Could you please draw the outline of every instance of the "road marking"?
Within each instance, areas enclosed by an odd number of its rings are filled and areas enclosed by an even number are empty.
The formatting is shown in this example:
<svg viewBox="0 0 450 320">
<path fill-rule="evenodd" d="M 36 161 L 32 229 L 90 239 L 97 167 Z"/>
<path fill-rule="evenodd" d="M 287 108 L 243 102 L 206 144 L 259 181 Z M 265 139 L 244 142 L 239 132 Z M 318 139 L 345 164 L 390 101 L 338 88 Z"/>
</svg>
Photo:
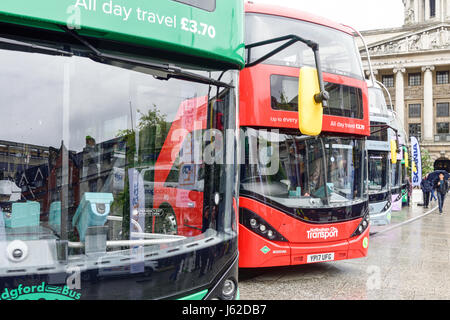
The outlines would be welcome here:
<svg viewBox="0 0 450 320">
<path fill-rule="evenodd" d="M 432 209 L 424 214 L 410 219 L 398 224 L 392 226 L 384 230 L 376 232 L 370 234 L 371 237 L 376 236 L 385 233 L 402 226 L 413 222 L 422 218 L 430 214 L 438 209 L 438 207 L 436 207 Z"/>
</svg>

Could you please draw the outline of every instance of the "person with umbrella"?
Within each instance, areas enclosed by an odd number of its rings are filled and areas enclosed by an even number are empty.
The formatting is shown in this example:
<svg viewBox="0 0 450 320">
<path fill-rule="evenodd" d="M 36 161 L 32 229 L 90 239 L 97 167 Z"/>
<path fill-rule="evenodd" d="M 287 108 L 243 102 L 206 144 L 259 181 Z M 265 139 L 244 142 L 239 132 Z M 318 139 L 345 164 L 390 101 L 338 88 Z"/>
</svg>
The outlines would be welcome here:
<svg viewBox="0 0 450 320">
<path fill-rule="evenodd" d="M 421 187 L 423 194 L 424 208 L 428 208 L 429 203 L 430 199 L 430 194 L 433 189 L 433 184 L 429 177 L 428 173 L 423 179 L 422 177 Z"/>
<path fill-rule="evenodd" d="M 444 180 L 448 180 L 450 178 L 450 174 L 447 171 L 443 170 L 437 170 L 428 174 L 428 179 L 433 182 L 434 185 L 439 179 L 439 175 L 442 174 L 444 175 Z"/>
<path fill-rule="evenodd" d="M 445 179 L 445 174 L 443 173 L 439 173 L 439 180 L 437 180 L 434 186 L 437 191 L 438 200 L 439 208 L 439 214 L 443 214 L 443 208 L 445 197 L 447 193 L 449 188 L 448 186 L 447 179 Z"/>
</svg>

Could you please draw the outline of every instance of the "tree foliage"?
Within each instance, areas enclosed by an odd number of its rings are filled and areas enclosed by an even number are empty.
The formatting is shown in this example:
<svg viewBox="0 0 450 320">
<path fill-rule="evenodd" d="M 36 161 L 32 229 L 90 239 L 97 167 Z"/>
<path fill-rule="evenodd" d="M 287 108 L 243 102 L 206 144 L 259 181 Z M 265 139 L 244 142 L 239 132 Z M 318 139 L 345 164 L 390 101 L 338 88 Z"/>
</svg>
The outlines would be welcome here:
<svg viewBox="0 0 450 320">
<path fill-rule="evenodd" d="M 156 162 L 155 149 L 163 147 L 162 145 L 170 127 L 170 123 L 166 121 L 166 115 L 162 114 L 155 104 L 153 108 L 149 108 L 148 112 L 144 113 L 137 109 L 139 116 L 139 120 L 136 128 L 131 129 L 119 130 L 115 136 L 125 141 L 126 145 L 126 162 L 124 184 L 124 190 L 116 196 L 114 203 L 112 205 L 114 211 L 120 212 L 123 217 L 122 226 L 122 239 L 128 239 L 130 235 L 130 231 L 129 226 L 130 222 L 129 207 L 130 209 L 129 182 L 128 168 L 133 168 L 141 166 L 144 161 L 143 156 L 150 154 L 154 155 L 150 162 Z M 139 137 L 139 145 L 136 145 L 136 138 Z M 139 157 L 135 157 L 138 153 Z"/>
<path fill-rule="evenodd" d="M 424 176 L 434 171 L 434 164 L 432 160 L 431 156 L 428 150 L 423 148 L 421 149 L 422 165 L 422 175 Z"/>
</svg>

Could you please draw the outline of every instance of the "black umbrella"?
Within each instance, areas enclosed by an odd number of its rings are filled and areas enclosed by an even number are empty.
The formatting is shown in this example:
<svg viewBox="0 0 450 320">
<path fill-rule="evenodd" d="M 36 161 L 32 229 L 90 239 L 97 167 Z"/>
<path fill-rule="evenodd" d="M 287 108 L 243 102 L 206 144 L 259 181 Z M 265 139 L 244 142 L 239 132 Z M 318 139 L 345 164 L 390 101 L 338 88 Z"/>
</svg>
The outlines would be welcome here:
<svg viewBox="0 0 450 320">
<path fill-rule="evenodd" d="M 439 179 L 439 175 L 442 174 L 444 175 L 444 180 L 448 180 L 450 178 L 450 174 L 447 171 L 443 170 L 436 170 L 428 175 L 428 180 L 432 182 L 434 185 Z"/>
</svg>

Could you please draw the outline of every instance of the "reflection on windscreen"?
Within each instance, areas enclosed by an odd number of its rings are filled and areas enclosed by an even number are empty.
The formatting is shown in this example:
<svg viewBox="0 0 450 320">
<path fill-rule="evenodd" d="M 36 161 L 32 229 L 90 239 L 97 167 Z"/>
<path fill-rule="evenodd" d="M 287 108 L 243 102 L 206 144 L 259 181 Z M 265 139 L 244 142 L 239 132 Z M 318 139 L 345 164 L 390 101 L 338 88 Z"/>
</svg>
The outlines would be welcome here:
<svg viewBox="0 0 450 320">
<path fill-rule="evenodd" d="M 275 16 L 259 14 L 246 14 L 246 43 L 250 44 L 265 40 L 293 34 L 319 43 L 322 68 L 325 72 L 354 77 L 360 79 L 364 79 L 356 44 L 353 37 L 346 33 L 330 28 L 298 20 Z M 315 67 L 315 63 L 313 51 L 309 47 L 302 43 L 297 43 L 277 54 L 264 63 L 293 67 L 310 66 Z M 252 49 L 251 58 L 253 62 L 282 43 L 276 43 L 278 44 L 263 46 L 259 48 Z"/>
<path fill-rule="evenodd" d="M 400 185 L 400 177 L 401 173 L 400 168 L 400 164 L 398 161 L 397 164 L 392 164 L 391 162 L 391 186 L 394 187 L 399 187 Z"/>
<path fill-rule="evenodd" d="M 370 194 L 379 193 L 383 191 L 387 191 L 389 186 L 388 181 L 388 164 L 389 166 L 388 152 L 381 152 L 369 151 L 369 161 L 368 166 L 369 174 L 368 176 L 369 180 L 369 184 L 368 186 Z"/>
<path fill-rule="evenodd" d="M 245 164 L 241 165 L 241 195 L 263 196 L 286 207 L 295 208 L 315 208 L 335 206 L 347 206 L 364 200 L 363 175 L 364 140 L 331 137 L 313 138 L 296 135 L 279 133 L 272 131 L 269 135 L 266 131 L 247 128 L 245 132 Z"/>
<path fill-rule="evenodd" d="M 227 201 L 213 203 L 212 197 L 203 197 L 203 192 L 220 195 L 221 199 L 225 199 L 227 173 L 222 165 L 203 161 L 203 152 L 214 140 L 214 148 L 225 154 L 227 143 L 224 131 L 234 120 L 231 90 L 180 80 L 161 81 L 149 75 L 101 64 L 79 57 L 67 58 L 0 50 L 2 115 L 0 119 L 0 240 L 22 240 L 63 239 L 69 241 L 69 254 L 81 254 L 85 243 L 93 239 L 93 243 L 111 244 L 107 251 L 130 248 L 126 241 L 139 240 L 141 244 L 154 243 L 152 250 L 159 249 L 159 244 L 214 232 L 231 224 L 221 213 Z M 225 74 L 224 81 L 234 81 L 235 74 Z M 104 250 L 106 248 L 86 246 L 86 250 Z M 211 136 L 220 134 L 224 138 L 220 140 Z M 52 263 L 44 257 L 42 263 Z M 118 240 L 126 240 L 115 245 Z"/>
</svg>

